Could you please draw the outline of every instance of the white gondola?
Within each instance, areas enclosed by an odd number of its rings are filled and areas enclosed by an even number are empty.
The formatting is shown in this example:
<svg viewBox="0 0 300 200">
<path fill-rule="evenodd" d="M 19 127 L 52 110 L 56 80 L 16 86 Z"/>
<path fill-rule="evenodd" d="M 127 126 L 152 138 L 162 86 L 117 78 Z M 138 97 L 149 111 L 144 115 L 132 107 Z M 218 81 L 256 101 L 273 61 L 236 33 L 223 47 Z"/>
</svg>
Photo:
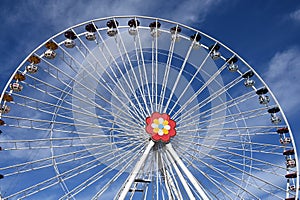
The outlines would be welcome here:
<svg viewBox="0 0 300 200">
<path fill-rule="evenodd" d="M 210 55 L 213 60 L 216 60 L 220 58 L 221 54 L 219 51 L 215 50 L 213 50 Z"/>
<path fill-rule="evenodd" d="M 87 31 L 85 34 L 85 36 L 88 41 L 92 41 L 96 40 L 96 36 L 95 32 L 97 31 L 97 27 L 92 23 L 90 23 L 85 26 L 85 30 Z"/>
<path fill-rule="evenodd" d="M 295 185 L 290 185 L 289 188 L 290 191 L 295 191 L 296 189 Z"/>
<path fill-rule="evenodd" d="M 228 65 L 228 70 L 231 72 L 236 72 L 238 69 L 238 65 L 234 63 L 232 63 Z"/>
<path fill-rule="evenodd" d="M 108 36 L 112 37 L 117 35 L 118 32 L 116 28 L 109 28 L 107 31 Z"/>
<path fill-rule="evenodd" d="M 64 42 L 64 46 L 68 48 L 74 48 L 76 45 L 75 41 L 71 39 L 66 39 Z"/>
<path fill-rule="evenodd" d="M 177 34 L 172 34 L 171 37 L 171 39 L 176 41 L 177 42 L 181 41 L 180 40 L 180 36 Z"/>
<path fill-rule="evenodd" d="M 286 164 L 288 169 L 289 168 L 295 168 L 296 167 L 296 163 L 295 159 L 287 159 Z"/>
<path fill-rule="evenodd" d="M 270 101 L 270 100 L 269 96 L 261 95 L 259 97 L 259 103 L 265 105 L 269 103 Z"/>
<path fill-rule="evenodd" d="M 221 53 L 219 52 L 220 46 L 219 44 L 213 44 L 215 45 L 211 45 L 209 48 L 210 53 L 210 57 L 214 60 L 216 60 L 220 58 L 221 57 Z M 232 63 L 234 62 L 232 61 L 231 61 Z"/>
<path fill-rule="evenodd" d="M 38 66 L 33 64 L 29 64 L 31 65 L 26 66 L 26 71 L 31 74 L 33 74 L 37 72 L 38 70 Z"/>
<path fill-rule="evenodd" d="M 96 34 L 93 32 L 86 32 L 85 36 L 88 41 L 92 41 L 96 40 Z"/>
<path fill-rule="evenodd" d="M 129 34 L 133 36 L 137 35 L 138 33 L 137 28 L 135 27 L 130 27 L 128 30 Z"/>
<path fill-rule="evenodd" d="M 276 107 L 273 107 L 269 109 L 268 108 L 268 113 L 272 114 L 271 115 L 271 122 L 276 125 L 280 123 L 281 121 L 281 119 L 278 115 L 277 117 L 277 113 L 281 112 L 280 111 L 280 108 L 278 106 L 274 106 Z M 289 130 L 286 128 L 288 127 L 284 127 L 284 128 L 277 129 L 277 132 L 280 133 L 280 132 L 284 133 Z"/>
<path fill-rule="evenodd" d="M 248 87 L 252 87 L 255 83 L 255 81 L 251 79 L 250 78 L 254 76 L 254 74 L 252 70 L 250 70 L 246 72 L 241 76 L 246 79 L 244 83 L 245 86 Z"/>
<path fill-rule="evenodd" d="M 65 32 L 64 35 L 67 39 L 64 41 L 64 46 L 67 48 L 73 48 L 77 45 L 76 44 L 74 40 L 78 37 L 77 36 L 73 30 L 69 30 Z"/>
<path fill-rule="evenodd" d="M 200 48 L 201 46 L 200 42 L 199 42 L 201 38 L 202 37 L 198 34 L 200 33 L 196 34 L 195 34 L 190 37 L 190 39 L 193 43 L 193 49 L 196 50 Z"/>
<path fill-rule="evenodd" d="M 227 67 L 230 72 L 237 72 L 238 70 L 238 63 L 237 65 L 238 58 L 236 56 L 232 56 L 234 57 L 229 58 L 226 60 L 228 65 L 228 67 Z"/>
<path fill-rule="evenodd" d="M 276 125 L 280 123 L 281 121 L 280 117 L 277 116 L 272 114 L 271 118 L 271 122 Z"/>
<path fill-rule="evenodd" d="M 179 35 L 182 29 L 178 26 L 174 26 L 176 27 L 172 27 L 170 30 L 171 35 L 171 39 L 176 41 L 177 42 L 181 41 L 180 40 L 180 35 Z"/>
<path fill-rule="evenodd" d="M 112 37 L 116 36 L 118 32 L 117 28 L 119 24 L 116 20 L 108 20 L 106 24 L 108 28 L 107 33 L 108 36 Z"/>
<path fill-rule="evenodd" d="M 244 83 L 245 86 L 248 87 L 252 87 L 255 83 L 255 81 L 251 79 L 246 79 Z"/>
<path fill-rule="evenodd" d="M 51 49 L 47 49 L 44 54 L 45 57 L 49 59 L 54 59 L 56 56 L 56 52 L 55 51 Z"/>
<path fill-rule="evenodd" d="M 128 21 L 128 25 L 129 27 L 128 31 L 130 35 L 135 36 L 139 33 L 138 32 L 137 28 L 140 24 L 140 22 L 136 19 L 132 19 Z"/>
<path fill-rule="evenodd" d="M 22 91 L 23 87 L 22 85 L 16 82 L 17 83 L 11 83 L 10 86 L 11 90 L 15 91 L 13 92 L 18 92 Z"/>
<path fill-rule="evenodd" d="M 193 49 L 196 50 L 200 48 L 201 46 L 202 45 L 198 42 L 193 42 Z"/>
<path fill-rule="evenodd" d="M 280 138 L 280 143 L 284 145 L 290 144 L 291 142 L 291 138 L 287 137 L 283 138 Z"/>
<path fill-rule="evenodd" d="M 6 114 L 10 112 L 10 107 L 7 105 L 3 106 L 2 106 L 0 110 L 1 115 L 2 114 Z"/>
<path fill-rule="evenodd" d="M 192 41 L 193 45 L 193 49 L 196 50 L 200 48 L 201 46 L 200 42 L 199 42 L 201 38 L 201 35 L 198 33 L 195 34 L 191 36 L 190 37 L 190 41 Z"/>
<path fill-rule="evenodd" d="M 156 27 L 152 28 L 151 28 L 150 32 L 151 36 L 155 38 L 155 37 L 159 37 L 161 34 L 161 30 L 160 32 L 159 28 L 154 28 Z"/>
<path fill-rule="evenodd" d="M 159 37 L 161 33 L 160 29 L 159 31 L 161 25 L 160 22 L 156 21 L 151 23 L 150 22 L 149 28 L 150 26 L 150 33 L 152 37 Z"/>
</svg>

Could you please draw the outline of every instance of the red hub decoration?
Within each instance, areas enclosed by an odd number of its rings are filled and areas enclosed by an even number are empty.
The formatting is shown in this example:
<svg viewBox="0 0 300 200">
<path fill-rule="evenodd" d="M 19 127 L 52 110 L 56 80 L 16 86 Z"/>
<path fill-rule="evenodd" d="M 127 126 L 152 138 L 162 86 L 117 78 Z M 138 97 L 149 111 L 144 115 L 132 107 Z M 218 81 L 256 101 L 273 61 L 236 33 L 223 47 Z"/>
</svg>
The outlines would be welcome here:
<svg viewBox="0 0 300 200">
<path fill-rule="evenodd" d="M 170 117 L 169 115 L 165 113 L 161 114 L 157 112 L 153 112 L 151 116 L 146 118 L 146 132 L 151 135 L 152 140 L 156 141 L 169 142 L 171 137 L 174 137 L 176 134 L 176 129 L 175 131 L 176 124 L 174 120 L 170 119 Z"/>
</svg>

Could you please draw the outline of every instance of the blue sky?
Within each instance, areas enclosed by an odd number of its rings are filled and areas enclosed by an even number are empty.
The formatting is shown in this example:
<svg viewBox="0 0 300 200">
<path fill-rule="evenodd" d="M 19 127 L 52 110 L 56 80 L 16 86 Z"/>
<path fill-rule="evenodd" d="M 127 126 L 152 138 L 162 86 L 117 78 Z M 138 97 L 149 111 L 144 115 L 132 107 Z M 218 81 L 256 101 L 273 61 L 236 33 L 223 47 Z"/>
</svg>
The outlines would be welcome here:
<svg viewBox="0 0 300 200">
<path fill-rule="evenodd" d="M 300 1 L 287 0 L 283 1 L 267 0 L 263 1 L 257 0 L 207 0 L 163 1 L 155 0 L 149 1 L 131 0 L 125 1 L 117 0 L 103 1 L 99 0 L 89 1 L 60 0 L 46 1 L 30 0 L 32 1 L 2 0 L 0 4 L 0 46 L 1 50 L 0 59 L 0 89 L 2 90 L 16 67 L 39 45 L 53 35 L 71 26 L 91 19 L 115 15 L 145 15 L 174 20 L 200 30 L 219 40 L 236 52 L 248 62 L 261 76 L 269 86 L 277 98 L 285 113 L 292 128 L 297 145 L 300 145 L 299 103 L 300 93 L 300 43 L 299 35 L 300 31 Z"/>
</svg>

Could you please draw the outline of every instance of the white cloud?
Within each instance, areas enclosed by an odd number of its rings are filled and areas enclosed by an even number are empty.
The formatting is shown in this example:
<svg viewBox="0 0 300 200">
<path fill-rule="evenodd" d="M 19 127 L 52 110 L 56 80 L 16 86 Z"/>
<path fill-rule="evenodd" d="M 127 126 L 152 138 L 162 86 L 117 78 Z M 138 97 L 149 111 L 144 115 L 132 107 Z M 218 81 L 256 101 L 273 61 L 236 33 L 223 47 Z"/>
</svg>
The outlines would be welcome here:
<svg viewBox="0 0 300 200">
<path fill-rule="evenodd" d="M 169 18 L 178 21 L 179 19 L 181 23 L 182 23 L 203 22 L 205 19 L 207 15 L 215 6 L 220 4 L 222 0 L 185 0 L 187 1 L 182 1 L 178 3 L 174 10 L 169 10 L 168 12 L 164 13 L 162 17 Z"/>
<path fill-rule="evenodd" d="M 57 27 L 66 28 L 65 25 L 69 26 L 88 20 L 101 17 L 124 15 L 146 15 L 160 17 L 175 20 L 182 23 L 199 22 L 203 22 L 210 10 L 225 0 L 197 0 L 175 1 L 171 2 L 167 1 L 151 0 L 153 1 L 132 0 L 122 1 L 118 0 L 104 1 L 79 1 L 68 0 L 64 1 L 47 1 L 41 4 L 36 1 L 20 3 L 19 4 L 18 12 L 14 13 L 8 20 L 12 22 L 16 22 L 21 19 L 26 19 L 26 21 L 36 21 L 31 25 L 39 25 L 43 24 L 50 27 L 52 26 Z"/>
<path fill-rule="evenodd" d="M 269 64 L 268 70 L 264 77 L 267 83 L 277 98 L 280 104 L 283 108 L 285 112 L 294 112 L 299 111 L 300 86 L 299 82 L 300 72 L 300 49 L 296 48 L 291 48 L 281 52 L 277 52 L 271 60 Z"/>
<path fill-rule="evenodd" d="M 299 9 L 295 11 L 290 14 L 290 18 L 297 21 L 300 21 L 300 9 Z"/>
</svg>

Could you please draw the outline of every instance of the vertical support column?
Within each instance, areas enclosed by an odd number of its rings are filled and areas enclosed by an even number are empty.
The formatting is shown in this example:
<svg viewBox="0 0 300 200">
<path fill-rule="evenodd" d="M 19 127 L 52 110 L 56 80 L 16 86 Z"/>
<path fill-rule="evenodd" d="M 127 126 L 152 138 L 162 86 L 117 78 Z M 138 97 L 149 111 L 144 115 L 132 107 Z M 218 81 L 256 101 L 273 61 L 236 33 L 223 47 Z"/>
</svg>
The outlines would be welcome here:
<svg viewBox="0 0 300 200">
<path fill-rule="evenodd" d="M 172 143 L 168 143 L 167 145 L 166 143 L 166 147 L 170 154 L 183 171 L 191 182 L 192 184 L 196 189 L 198 193 L 199 193 L 203 200 L 209 200 L 209 199 L 207 195 L 202 188 L 197 180 L 188 169 L 179 157 L 175 150 L 173 148 L 171 144 Z"/>
<path fill-rule="evenodd" d="M 123 189 L 119 195 L 118 200 L 124 200 L 126 196 L 129 191 L 130 188 L 134 181 L 142 166 L 146 159 L 149 154 L 150 150 L 151 150 L 155 143 L 151 140 L 150 141 L 143 154 L 140 159 L 135 166 L 127 180 L 127 181 Z"/>
<path fill-rule="evenodd" d="M 171 190 L 175 193 L 174 194 L 178 200 L 183 200 L 183 198 L 180 192 L 176 187 L 176 186 L 169 172 L 166 170 L 166 174 L 167 180 L 166 182 L 168 182 L 170 186 L 170 189 L 168 190 L 173 189 Z"/>
<path fill-rule="evenodd" d="M 166 152 L 167 155 L 169 160 L 170 160 L 180 180 L 190 200 L 196 200 L 191 190 L 188 185 L 188 184 L 182 174 L 180 170 L 176 164 L 177 163 L 171 161 L 176 161 L 170 154 L 169 152 Z"/>
</svg>

